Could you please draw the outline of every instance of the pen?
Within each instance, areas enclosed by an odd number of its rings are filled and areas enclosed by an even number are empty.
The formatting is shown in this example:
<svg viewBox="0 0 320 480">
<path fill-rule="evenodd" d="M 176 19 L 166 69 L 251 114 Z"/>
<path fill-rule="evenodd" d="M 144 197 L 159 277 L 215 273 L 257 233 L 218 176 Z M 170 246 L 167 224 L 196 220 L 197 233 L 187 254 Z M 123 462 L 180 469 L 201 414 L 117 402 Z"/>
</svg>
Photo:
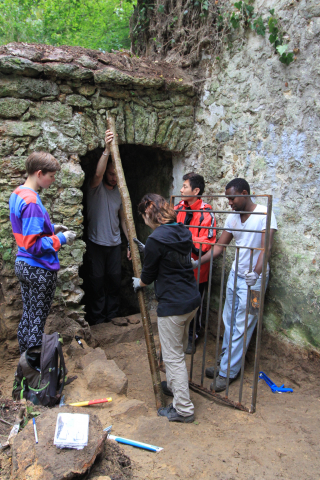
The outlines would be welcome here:
<svg viewBox="0 0 320 480">
<path fill-rule="evenodd" d="M 34 431 L 36 444 L 38 444 L 38 439 L 36 426 L 35 419 L 34 417 L 33 420 Z"/>
</svg>

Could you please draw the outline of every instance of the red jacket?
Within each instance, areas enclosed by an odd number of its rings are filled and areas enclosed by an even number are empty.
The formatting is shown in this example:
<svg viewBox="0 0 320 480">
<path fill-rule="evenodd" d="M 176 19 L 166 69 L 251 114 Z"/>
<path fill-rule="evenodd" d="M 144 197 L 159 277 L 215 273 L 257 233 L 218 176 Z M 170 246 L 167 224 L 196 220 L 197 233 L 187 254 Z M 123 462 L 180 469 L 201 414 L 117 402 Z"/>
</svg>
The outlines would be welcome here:
<svg viewBox="0 0 320 480">
<path fill-rule="evenodd" d="M 212 243 L 216 243 L 216 230 L 200 227 L 216 227 L 216 221 L 210 205 L 205 203 L 200 197 L 191 207 L 189 204 L 182 200 L 174 208 L 178 210 L 177 217 L 177 222 L 180 222 L 186 225 L 196 225 L 198 228 L 188 228 L 192 234 L 193 247 L 192 252 L 192 258 L 198 259 L 200 246 L 199 241 L 203 241 Z M 206 263 L 200 267 L 200 279 L 199 283 L 203 283 L 208 281 L 210 265 L 210 263 Z M 210 249 L 210 245 L 202 245 L 202 255 Z M 201 212 L 194 212 L 191 217 L 192 210 L 204 210 Z M 197 268 L 194 271 L 195 278 L 197 279 Z M 188 216 L 188 210 L 190 210 L 190 214 Z"/>
</svg>

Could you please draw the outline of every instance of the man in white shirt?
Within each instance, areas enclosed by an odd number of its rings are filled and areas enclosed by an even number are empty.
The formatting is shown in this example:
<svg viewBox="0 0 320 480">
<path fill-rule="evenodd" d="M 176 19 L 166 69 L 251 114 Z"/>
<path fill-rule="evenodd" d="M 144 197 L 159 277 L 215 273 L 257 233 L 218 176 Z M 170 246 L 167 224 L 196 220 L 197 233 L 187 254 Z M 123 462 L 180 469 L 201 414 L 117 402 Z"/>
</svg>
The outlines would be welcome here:
<svg viewBox="0 0 320 480">
<path fill-rule="evenodd" d="M 265 240 L 266 220 L 267 207 L 252 202 L 251 197 L 245 196 L 250 194 L 250 187 L 246 180 L 240 178 L 236 178 L 227 184 L 225 194 L 229 196 L 229 204 L 234 212 L 255 212 L 255 214 L 248 213 L 242 214 L 237 213 L 228 215 L 225 224 L 225 228 L 214 249 L 213 259 L 217 258 L 223 251 L 223 247 L 218 245 L 229 244 L 234 237 L 237 246 L 263 248 Z M 234 314 L 234 322 L 233 326 L 229 383 L 235 380 L 241 368 L 245 322 L 248 286 L 255 291 L 261 291 L 261 275 L 263 263 L 263 252 L 258 250 L 253 251 L 252 271 L 250 273 L 250 248 L 240 248 L 239 255 Z M 227 374 L 231 319 L 234 288 L 235 266 L 236 261 L 234 260 L 228 279 L 226 291 L 226 297 L 223 314 L 223 319 L 225 327 L 221 354 L 216 379 L 216 392 L 220 392 L 226 389 L 226 380 Z M 246 349 L 247 349 L 257 321 L 258 315 L 249 313 L 248 318 L 247 340 Z M 274 234 L 277 229 L 277 221 L 272 211 L 271 218 L 268 260 L 270 257 Z M 206 377 L 214 378 L 214 368 L 209 366 L 206 370 Z M 211 253 L 207 252 L 200 263 L 205 263 L 210 260 Z M 236 230 L 253 230 L 256 232 L 243 232 Z M 268 281 L 269 266 L 268 264 L 267 273 L 266 286 Z M 213 383 L 209 386 L 213 390 Z M 256 215 L 259 211 L 262 215 Z"/>
</svg>

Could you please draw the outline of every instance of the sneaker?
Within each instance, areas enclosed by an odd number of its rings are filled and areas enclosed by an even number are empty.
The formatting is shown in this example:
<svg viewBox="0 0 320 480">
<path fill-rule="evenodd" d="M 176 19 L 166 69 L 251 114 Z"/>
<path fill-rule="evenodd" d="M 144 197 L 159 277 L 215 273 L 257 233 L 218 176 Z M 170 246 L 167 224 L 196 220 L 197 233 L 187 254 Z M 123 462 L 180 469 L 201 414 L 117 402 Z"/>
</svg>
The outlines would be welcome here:
<svg viewBox="0 0 320 480">
<path fill-rule="evenodd" d="M 163 381 L 162 380 L 161 385 L 163 392 L 165 395 L 173 397 L 174 396 L 172 391 L 168 388 L 167 383 L 167 381 Z"/>
<path fill-rule="evenodd" d="M 193 352 L 194 355 L 196 352 L 196 346 L 195 344 L 192 352 L 192 340 L 188 340 L 188 345 L 186 351 L 185 349 L 185 354 L 190 354 L 190 356 Z"/>
<path fill-rule="evenodd" d="M 227 378 L 219 375 L 216 379 L 216 387 L 214 390 L 214 383 L 213 381 L 210 385 L 210 391 L 221 392 L 225 390 L 226 390 L 227 382 Z M 229 385 L 234 381 L 237 379 L 235 378 L 229 378 Z"/>
<path fill-rule="evenodd" d="M 173 406 L 172 404 L 171 404 L 166 407 L 162 407 L 158 409 L 158 416 L 168 417 L 169 422 L 173 422 L 190 423 L 194 422 L 194 415 L 184 416 L 180 415 Z"/>
</svg>

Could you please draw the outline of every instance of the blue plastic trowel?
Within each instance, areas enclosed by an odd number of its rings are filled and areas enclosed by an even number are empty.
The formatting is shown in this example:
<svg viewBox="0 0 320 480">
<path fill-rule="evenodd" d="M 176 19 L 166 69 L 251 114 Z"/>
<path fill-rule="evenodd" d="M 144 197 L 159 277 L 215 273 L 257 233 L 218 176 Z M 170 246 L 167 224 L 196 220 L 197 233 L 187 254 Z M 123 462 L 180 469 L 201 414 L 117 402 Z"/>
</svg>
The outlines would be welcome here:
<svg viewBox="0 0 320 480">
<path fill-rule="evenodd" d="M 118 442 L 119 443 L 125 444 L 144 449 L 150 451 L 155 452 L 159 452 L 164 449 L 162 447 L 158 447 L 153 445 L 140 442 L 113 435 L 110 434 L 112 427 L 112 425 L 108 427 L 103 430 L 108 432 L 108 439 L 114 440 Z"/>
</svg>

